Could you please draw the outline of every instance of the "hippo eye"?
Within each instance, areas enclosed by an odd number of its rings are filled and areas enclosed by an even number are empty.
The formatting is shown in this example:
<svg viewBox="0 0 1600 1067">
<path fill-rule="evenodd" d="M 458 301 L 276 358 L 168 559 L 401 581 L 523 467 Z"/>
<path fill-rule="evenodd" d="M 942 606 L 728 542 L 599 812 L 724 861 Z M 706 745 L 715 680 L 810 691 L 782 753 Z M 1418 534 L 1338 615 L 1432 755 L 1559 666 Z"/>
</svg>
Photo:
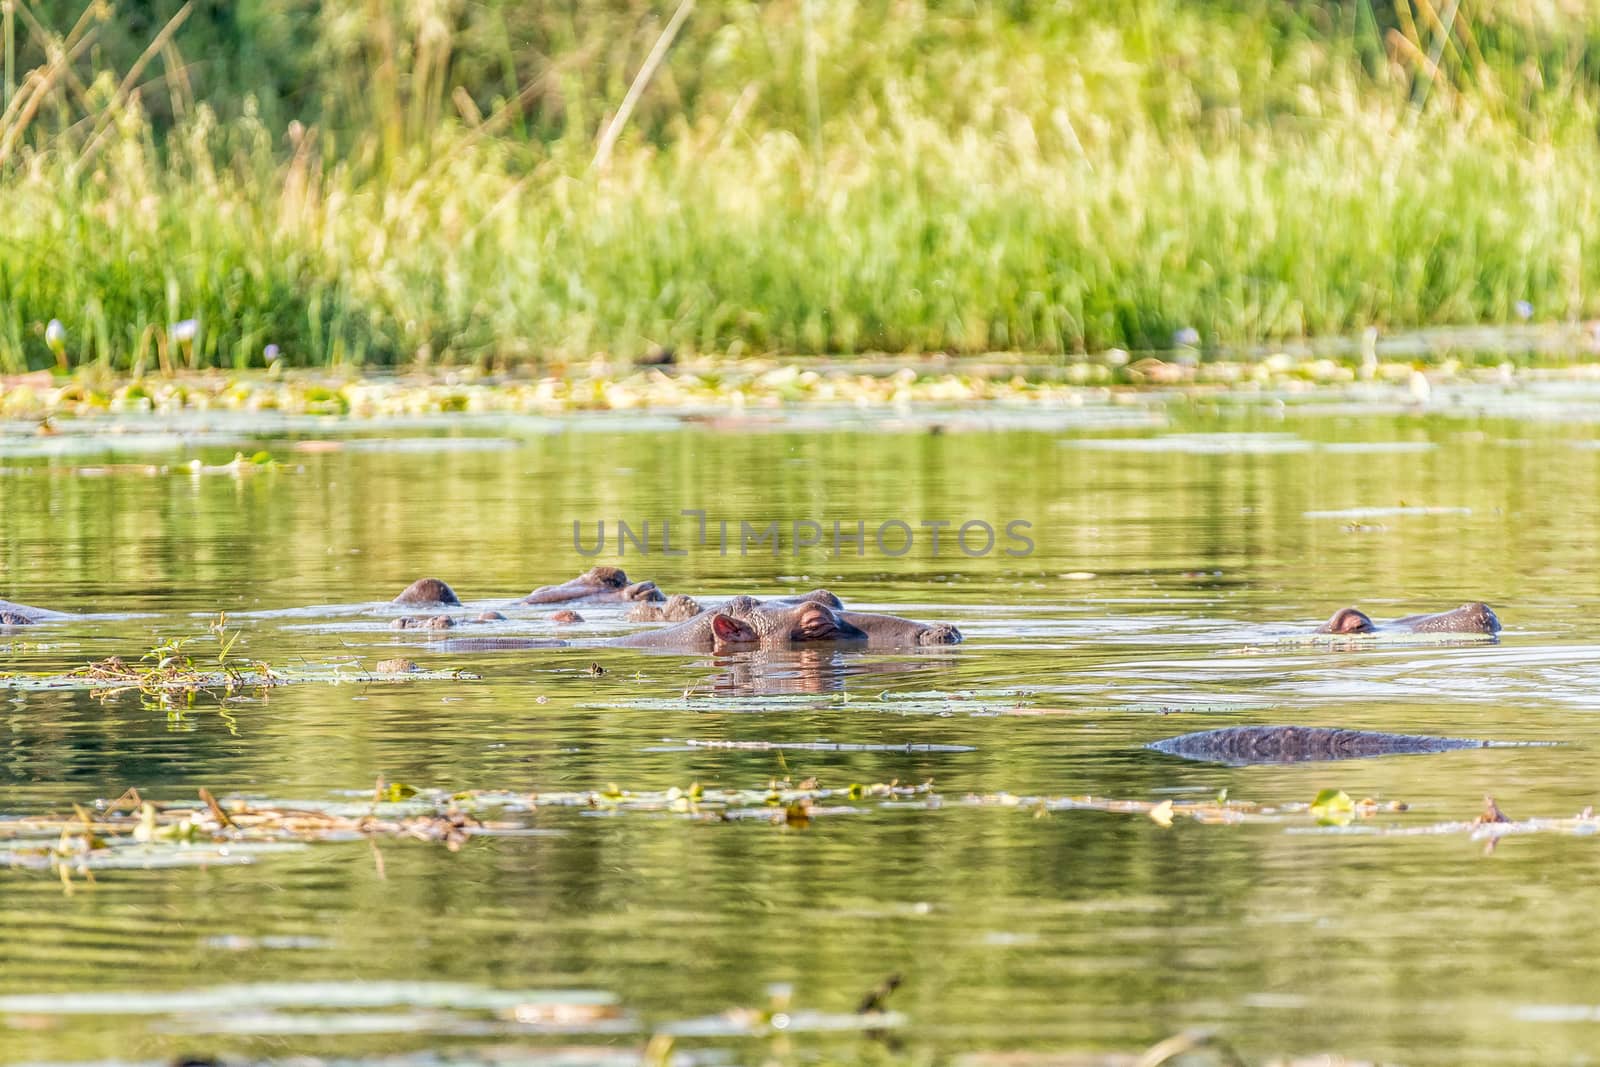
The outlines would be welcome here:
<svg viewBox="0 0 1600 1067">
<path fill-rule="evenodd" d="M 815 606 L 803 613 L 800 619 L 798 628 L 801 635 L 809 639 L 823 639 L 837 635 L 840 631 L 837 619 L 826 608 Z"/>
</svg>

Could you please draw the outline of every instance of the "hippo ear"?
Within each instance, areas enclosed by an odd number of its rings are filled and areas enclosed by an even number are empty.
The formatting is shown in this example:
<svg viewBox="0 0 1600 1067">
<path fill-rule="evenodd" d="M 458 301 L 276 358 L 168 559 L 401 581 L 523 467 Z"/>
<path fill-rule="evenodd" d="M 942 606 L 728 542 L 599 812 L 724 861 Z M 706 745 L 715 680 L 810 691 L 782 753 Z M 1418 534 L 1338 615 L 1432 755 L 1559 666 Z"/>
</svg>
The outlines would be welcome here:
<svg viewBox="0 0 1600 1067">
<path fill-rule="evenodd" d="M 1366 614 L 1352 607 L 1348 607 L 1336 612 L 1319 632 L 1334 634 L 1362 634 L 1375 632 L 1376 626 Z"/>
<path fill-rule="evenodd" d="M 713 633 L 717 638 L 726 641 L 751 641 L 756 639 L 756 634 L 750 626 L 742 621 L 718 612 L 711 617 L 711 625 Z"/>
</svg>

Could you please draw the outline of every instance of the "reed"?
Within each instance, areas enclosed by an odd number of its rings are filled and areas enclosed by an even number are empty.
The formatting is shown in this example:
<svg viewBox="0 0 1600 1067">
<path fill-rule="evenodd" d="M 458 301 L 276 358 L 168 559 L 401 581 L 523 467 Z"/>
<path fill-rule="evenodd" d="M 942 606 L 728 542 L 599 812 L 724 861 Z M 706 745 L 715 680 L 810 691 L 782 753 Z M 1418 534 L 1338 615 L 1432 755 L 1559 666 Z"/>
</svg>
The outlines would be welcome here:
<svg viewBox="0 0 1600 1067">
<path fill-rule="evenodd" d="M 1589 14 L 1569 3 L 1324 4 L 946 5 L 828 0 L 701 4 L 672 37 L 674 5 L 458 5 L 442 0 L 370 0 L 364 5 L 280 5 L 274 19 L 301 19 L 309 56 L 281 63 L 298 81 L 251 94 L 184 60 L 187 35 L 220 33 L 184 3 L 137 41 L 99 4 L 52 29 L 40 6 L 12 0 L 19 18 L 16 88 L 0 117 L 0 371 L 55 365 L 44 331 L 53 318 L 66 328 L 65 362 L 121 370 L 263 364 L 269 351 L 290 364 L 519 363 L 674 348 L 714 353 L 1023 350 L 1057 353 L 1165 346 L 1190 329 L 1207 345 L 1434 324 L 1597 316 L 1600 59 Z M 254 27 L 256 42 L 296 36 L 277 24 Z"/>
</svg>

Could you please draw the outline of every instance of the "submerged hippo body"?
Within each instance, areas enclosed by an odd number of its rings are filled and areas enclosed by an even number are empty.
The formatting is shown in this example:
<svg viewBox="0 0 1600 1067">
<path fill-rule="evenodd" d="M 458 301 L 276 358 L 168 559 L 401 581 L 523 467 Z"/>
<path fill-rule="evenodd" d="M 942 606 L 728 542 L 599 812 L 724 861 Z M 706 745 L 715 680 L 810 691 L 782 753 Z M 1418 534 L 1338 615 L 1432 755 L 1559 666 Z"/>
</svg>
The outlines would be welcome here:
<svg viewBox="0 0 1600 1067">
<path fill-rule="evenodd" d="M 550 648 L 567 647 L 569 643 L 560 639 L 504 636 L 500 637 L 472 637 L 444 639 L 428 646 L 429 650 L 445 652 L 495 651 L 515 651 Z"/>
<path fill-rule="evenodd" d="M 1493 610 L 1486 603 L 1474 602 L 1449 611 L 1407 616 L 1384 623 L 1377 623 L 1364 613 L 1353 607 L 1344 608 L 1334 614 L 1317 632 L 1322 634 L 1353 635 L 1388 633 L 1452 633 L 1494 635 L 1500 631 L 1501 625 Z"/>
<path fill-rule="evenodd" d="M 27 625 L 54 620 L 69 618 L 68 614 L 2 600 L 0 600 L 0 626 L 6 627 Z"/>
<path fill-rule="evenodd" d="M 461 606 L 461 602 L 452 589 L 444 582 L 435 578 L 423 578 L 414 582 L 393 599 L 391 603 L 406 606 Z"/>
<path fill-rule="evenodd" d="M 1462 749 L 1519 746 L 1538 743 L 1494 741 L 1318 727 L 1261 725 L 1231 727 L 1186 734 L 1152 743 L 1146 747 L 1168 754 L 1193 760 L 1239 766 L 1256 764 L 1324 761 L 1394 755 L 1437 753 Z"/>
<path fill-rule="evenodd" d="M 665 597 L 653 582 L 630 583 L 624 571 L 619 568 L 608 566 L 596 566 L 583 574 L 564 583 L 535 589 L 518 602 L 526 604 L 583 603 L 615 603 L 641 601 L 664 601 Z"/>
</svg>

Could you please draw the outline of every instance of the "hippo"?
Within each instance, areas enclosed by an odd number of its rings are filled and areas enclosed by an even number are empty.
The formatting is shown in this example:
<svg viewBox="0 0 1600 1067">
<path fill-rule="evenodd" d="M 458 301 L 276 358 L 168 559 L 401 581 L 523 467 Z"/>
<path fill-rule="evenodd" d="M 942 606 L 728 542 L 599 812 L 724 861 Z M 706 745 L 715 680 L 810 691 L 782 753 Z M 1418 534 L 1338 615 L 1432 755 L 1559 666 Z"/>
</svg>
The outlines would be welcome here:
<svg viewBox="0 0 1600 1067">
<path fill-rule="evenodd" d="M 526 604 L 543 604 L 576 602 L 595 603 L 648 601 L 662 601 L 666 598 L 652 581 L 630 583 L 624 571 L 613 566 L 597 566 L 577 577 L 559 585 L 538 587 L 518 602 Z"/>
<path fill-rule="evenodd" d="M 404 616 L 394 619 L 390 624 L 390 629 L 445 629 L 452 628 L 457 625 L 455 619 L 448 615 L 442 614 L 423 619 L 411 616 Z"/>
<path fill-rule="evenodd" d="M 674 594 L 664 602 L 638 602 L 625 616 L 628 621 L 641 622 L 679 622 L 688 620 L 700 614 L 704 609 L 695 599 L 684 594 Z"/>
<path fill-rule="evenodd" d="M 7 601 L 0 599 L 0 626 L 7 627 L 30 625 L 42 622 L 68 618 L 69 614 Z"/>
<path fill-rule="evenodd" d="M 814 599 L 800 599 L 794 602 L 762 601 L 750 596 L 736 596 L 720 607 L 719 611 L 748 622 L 760 633 L 764 647 L 784 647 L 801 644 L 852 642 L 865 644 L 869 638 L 867 632 L 844 620 L 840 611 Z"/>
<path fill-rule="evenodd" d="M 581 623 L 585 621 L 581 613 L 568 609 L 563 609 L 552 613 L 547 620 L 558 625 L 571 625 Z"/>
<path fill-rule="evenodd" d="M 1404 633 L 1453 633 L 1495 635 L 1500 631 L 1501 625 L 1493 610 L 1485 603 L 1473 602 L 1445 612 L 1407 616 L 1384 623 L 1375 623 L 1368 615 L 1353 607 L 1344 608 L 1335 613 L 1316 633 L 1322 634 L 1361 635 L 1385 632 Z"/>
<path fill-rule="evenodd" d="M 796 596 L 763 601 L 750 597 L 735 597 L 720 609 L 743 618 L 759 612 L 786 612 L 799 605 L 814 604 L 831 608 L 844 623 L 863 632 L 870 646 L 923 646 L 956 644 L 963 640 L 960 631 L 952 625 L 943 623 L 927 624 L 893 615 L 846 611 L 838 597 L 824 588 Z"/>
<path fill-rule="evenodd" d="M 811 644 L 867 641 L 867 633 L 841 620 L 838 612 L 824 604 L 808 601 L 787 605 L 764 603 L 753 597 L 738 595 L 716 610 L 703 612 L 677 625 L 620 638 L 608 643 L 628 647 L 706 647 L 706 635 L 714 625 L 713 618 L 720 617 L 735 620 L 754 633 L 760 646 L 769 648 Z"/>
<path fill-rule="evenodd" d="M 1438 753 L 1462 749 L 1543 746 L 1549 742 L 1511 742 L 1318 727 L 1279 725 L 1253 725 L 1230 727 L 1180 735 L 1151 743 L 1147 748 L 1188 759 L 1236 766 L 1335 760 L 1393 755 Z"/>
<path fill-rule="evenodd" d="M 461 606 L 461 602 L 451 588 L 444 582 L 435 578 L 423 578 L 414 582 L 393 599 L 391 603 L 407 606 Z"/>
<path fill-rule="evenodd" d="M 629 635 L 606 642 L 611 646 L 721 652 L 759 648 L 764 641 L 756 622 L 743 620 L 719 611 L 702 613 L 676 625 Z"/>
</svg>

